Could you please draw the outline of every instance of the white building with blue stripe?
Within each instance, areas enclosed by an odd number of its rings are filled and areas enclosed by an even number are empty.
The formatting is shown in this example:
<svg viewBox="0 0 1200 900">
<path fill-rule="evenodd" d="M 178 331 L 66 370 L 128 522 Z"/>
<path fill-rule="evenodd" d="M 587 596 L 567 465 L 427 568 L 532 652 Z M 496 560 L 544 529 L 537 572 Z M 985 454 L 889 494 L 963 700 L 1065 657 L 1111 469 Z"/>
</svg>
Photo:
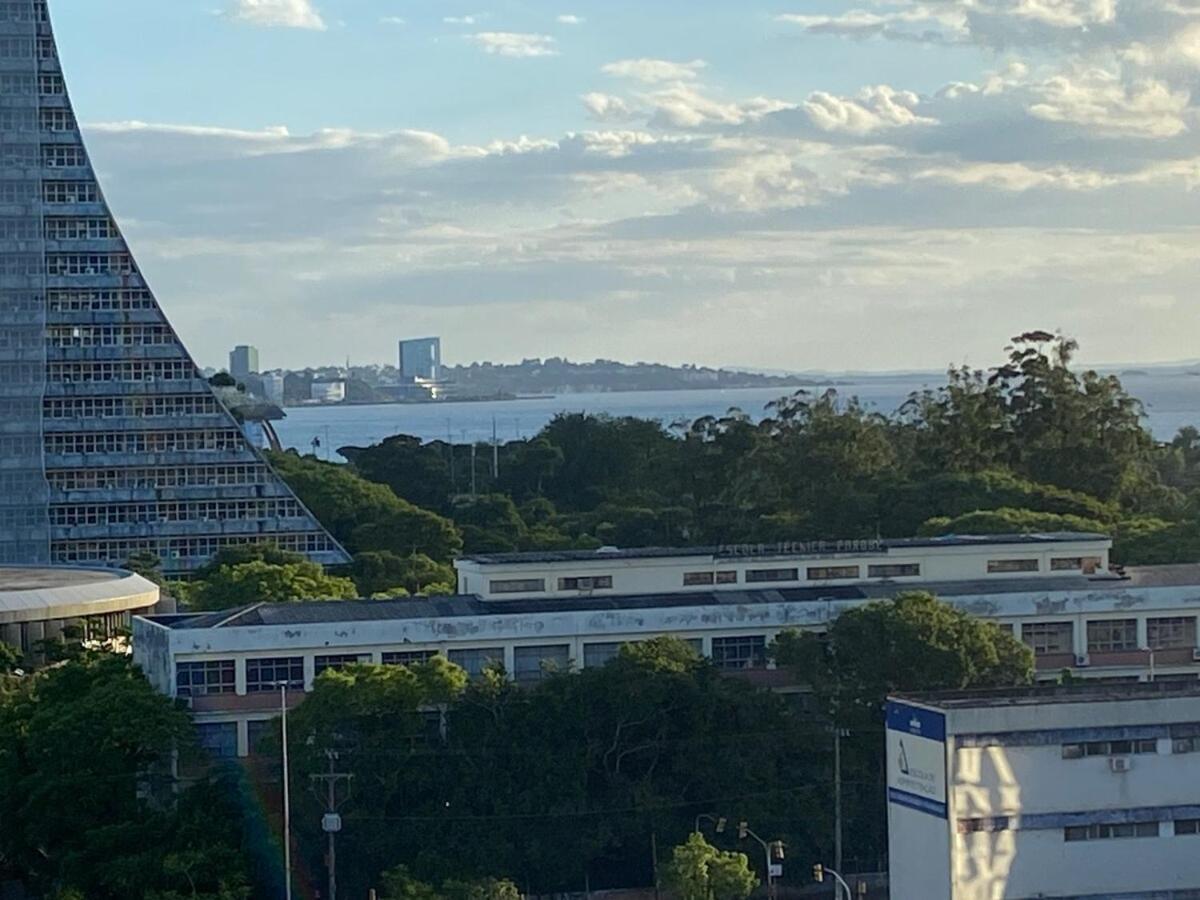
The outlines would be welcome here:
<svg viewBox="0 0 1200 900">
<path fill-rule="evenodd" d="M 1089 684 L 1079 686 L 891 698 L 886 714 L 891 895 L 899 900 L 1193 900 L 1200 897 L 1200 686 L 1185 683 Z"/>
</svg>

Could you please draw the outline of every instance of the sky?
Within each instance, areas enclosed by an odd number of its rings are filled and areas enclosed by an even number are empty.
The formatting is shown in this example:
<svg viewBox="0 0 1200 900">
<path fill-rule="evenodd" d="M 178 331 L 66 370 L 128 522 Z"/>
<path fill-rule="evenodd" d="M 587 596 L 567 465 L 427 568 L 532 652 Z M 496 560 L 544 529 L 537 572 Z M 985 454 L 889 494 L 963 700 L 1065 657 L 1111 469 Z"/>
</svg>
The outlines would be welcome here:
<svg viewBox="0 0 1200 900">
<path fill-rule="evenodd" d="M 394 362 L 399 338 L 439 334 L 447 362 L 558 356 L 804 370 L 876 370 L 994 364 L 1011 336 L 1032 329 L 1058 330 L 1080 339 L 1084 362 L 1196 360 L 1200 348 L 1200 0 L 560 0 L 51 0 L 51 10 L 75 109 L 109 201 L 162 305 L 202 365 L 221 365 L 233 344 L 257 344 L 265 367 Z"/>
</svg>

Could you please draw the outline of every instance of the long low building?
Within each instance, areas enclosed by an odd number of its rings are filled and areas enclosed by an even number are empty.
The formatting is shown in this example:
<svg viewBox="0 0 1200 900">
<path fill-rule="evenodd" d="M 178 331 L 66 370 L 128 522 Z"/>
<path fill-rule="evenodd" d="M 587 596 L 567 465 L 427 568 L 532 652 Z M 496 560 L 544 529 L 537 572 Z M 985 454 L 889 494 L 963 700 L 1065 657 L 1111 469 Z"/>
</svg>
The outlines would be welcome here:
<svg viewBox="0 0 1200 900">
<path fill-rule="evenodd" d="M 138 575 L 122 570 L 66 567 L 0 567 L 0 640 L 24 652 L 31 652 L 40 640 L 57 638 L 69 626 L 79 626 L 86 638 L 99 639 L 113 634 L 117 629 L 130 627 L 132 613 L 144 613 L 154 608 L 160 601 L 159 586 Z"/>
<path fill-rule="evenodd" d="M 943 554 L 952 555 L 960 580 L 928 580 L 925 575 L 943 564 L 935 544 L 924 543 L 923 573 L 902 579 L 862 579 L 827 585 L 743 585 L 657 592 L 557 591 L 514 598 L 467 594 L 443 598 L 256 605 L 216 613 L 137 617 L 134 621 L 134 657 L 163 693 L 189 698 L 205 739 L 217 752 L 246 754 L 255 733 L 278 710 L 280 682 L 291 688 L 291 702 L 298 702 L 324 668 L 358 662 L 402 664 L 443 654 L 474 675 L 495 661 L 520 682 L 536 681 L 548 670 L 602 665 L 625 644 L 667 634 L 687 640 L 719 667 L 739 671 L 763 684 L 780 684 L 766 650 L 780 632 L 790 629 L 823 630 L 840 612 L 911 589 L 929 590 L 969 613 L 996 621 L 1033 647 L 1042 676 L 1055 679 L 1063 669 L 1110 681 L 1169 680 L 1197 681 L 1200 670 L 1197 618 L 1200 613 L 1200 566 L 1152 567 L 1113 573 L 1107 567 L 1109 540 L 1099 535 L 958 537 L 941 543 Z M 821 553 L 775 549 L 739 563 L 744 569 L 807 569 L 841 565 L 849 550 Z M 556 589 L 560 578 L 577 578 L 582 561 L 576 553 L 555 561 L 546 554 L 532 554 L 525 563 L 507 554 L 501 566 L 535 565 Z M 665 558 L 693 566 L 701 553 L 663 550 L 623 552 L 629 586 L 640 584 L 639 559 L 657 570 Z M 475 558 L 460 562 L 460 573 L 494 564 Z M 1021 571 L 989 571 L 995 562 Z M 1056 560 L 1086 561 L 1072 570 Z"/>
</svg>

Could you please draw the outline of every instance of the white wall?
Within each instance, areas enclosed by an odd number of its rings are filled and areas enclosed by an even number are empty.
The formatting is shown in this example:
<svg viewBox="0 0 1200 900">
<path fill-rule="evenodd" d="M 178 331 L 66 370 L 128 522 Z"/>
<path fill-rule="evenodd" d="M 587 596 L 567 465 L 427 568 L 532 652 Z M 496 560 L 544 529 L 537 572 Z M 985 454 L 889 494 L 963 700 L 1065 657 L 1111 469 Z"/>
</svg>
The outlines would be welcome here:
<svg viewBox="0 0 1200 900">
<path fill-rule="evenodd" d="M 889 827 L 890 895 L 898 900 L 951 900 L 951 865 L 949 823 L 945 820 L 893 803 L 889 803 L 888 817 Z"/>
<path fill-rule="evenodd" d="M 1062 829 L 1033 830 L 955 835 L 956 881 L 954 900 L 1002 900 L 1048 896 L 1109 896 L 1114 894 L 1200 888 L 1200 836 L 1172 836 L 1170 825 L 1162 825 L 1163 837 L 1065 842 Z M 923 895 L 900 892 L 897 900 L 916 900 Z"/>
</svg>

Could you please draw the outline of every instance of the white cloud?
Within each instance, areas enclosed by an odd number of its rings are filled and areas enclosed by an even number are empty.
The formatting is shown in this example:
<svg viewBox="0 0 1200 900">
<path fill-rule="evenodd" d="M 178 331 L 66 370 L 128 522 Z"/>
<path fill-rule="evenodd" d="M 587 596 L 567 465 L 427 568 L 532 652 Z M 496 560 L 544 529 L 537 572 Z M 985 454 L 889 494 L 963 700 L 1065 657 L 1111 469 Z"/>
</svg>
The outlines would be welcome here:
<svg viewBox="0 0 1200 900">
<path fill-rule="evenodd" d="M 577 15 L 571 14 L 563 14 L 556 17 L 556 21 L 560 24 L 569 25 L 580 25 L 584 23 L 585 19 Z"/>
<path fill-rule="evenodd" d="M 541 57 L 558 55 L 558 51 L 555 47 L 556 41 L 552 36 L 538 34 L 507 32 L 479 32 L 466 37 L 482 48 L 486 53 L 513 58 L 524 58 Z"/>
<path fill-rule="evenodd" d="M 326 31 L 326 25 L 311 0 L 236 0 L 226 13 L 229 18 L 250 24 L 271 27 L 284 27 Z"/>
<path fill-rule="evenodd" d="M 1090 69 L 1074 75 L 1059 75 L 1047 80 L 1035 89 L 1036 100 L 1028 109 L 1032 116 L 1046 121 L 1083 126 L 1105 134 L 1149 138 L 1166 138 L 1175 136 L 1188 129 L 1184 118 L 1191 98 L 1186 90 L 1174 90 L 1164 82 L 1146 78 L 1130 83 L 1123 82 L 1119 74 L 1100 69 Z"/>
<path fill-rule="evenodd" d="M 396 26 L 403 26 L 407 24 L 406 19 L 399 16 L 385 16 L 378 19 L 381 24 Z"/>
<path fill-rule="evenodd" d="M 580 97 L 591 118 L 603 121 L 621 121 L 630 119 L 635 115 L 634 111 L 624 99 L 616 96 L 600 92 L 590 92 Z"/>
<path fill-rule="evenodd" d="M 910 91 L 900 91 L 886 85 L 865 88 L 856 98 L 839 97 L 825 92 L 813 92 L 803 105 L 812 123 L 824 131 L 863 135 L 886 129 L 917 125 L 935 125 L 937 120 L 917 114 L 920 98 Z"/>
<path fill-rule="evenodd" d="M 604 74 L 616 77 L 632 79 L 646 83 L 653 83 L 694 80 L 700 71 L 707 66 L 706 62 L 698 59 L 687 62 L 675 62 L 657 59 L 642 58 L 621 60 L 604 65 L 601 70 Z"/>
<path fill-rule="evenodd" d="M 952 8 L 936 9 L 917 4 L 882 13 L 859 9 L 854 9 L 838 15 L 789 13 L 777 15 L 775 21 L 799 26 L 809 33 L 859 38 L 882 36 L 894 39 L 935 42 L 960 40 L 967 35 L 967 18 L 964 10 Z"/>
<path fill-rule="evenodd" d="M 455 25 L 477 25 L 484 17 L 480 15 L 465 15 L 463 16 L 448 16 L 443 18 L 443 23 Z"/>
<path fill-rule="evenodd" d="M 790 108 L 790 104 L 783 101 L 764 97 L 758 97 L 738 102 L 729 102 L 712 99 L 689 84 L 677 83 L 654 92 L 646 98 L 655 110 L 653 118 L 657 125 L 686 129 L 725 125 L 738 125 L 759 120 L 768 114 Z"/>
</svg>

